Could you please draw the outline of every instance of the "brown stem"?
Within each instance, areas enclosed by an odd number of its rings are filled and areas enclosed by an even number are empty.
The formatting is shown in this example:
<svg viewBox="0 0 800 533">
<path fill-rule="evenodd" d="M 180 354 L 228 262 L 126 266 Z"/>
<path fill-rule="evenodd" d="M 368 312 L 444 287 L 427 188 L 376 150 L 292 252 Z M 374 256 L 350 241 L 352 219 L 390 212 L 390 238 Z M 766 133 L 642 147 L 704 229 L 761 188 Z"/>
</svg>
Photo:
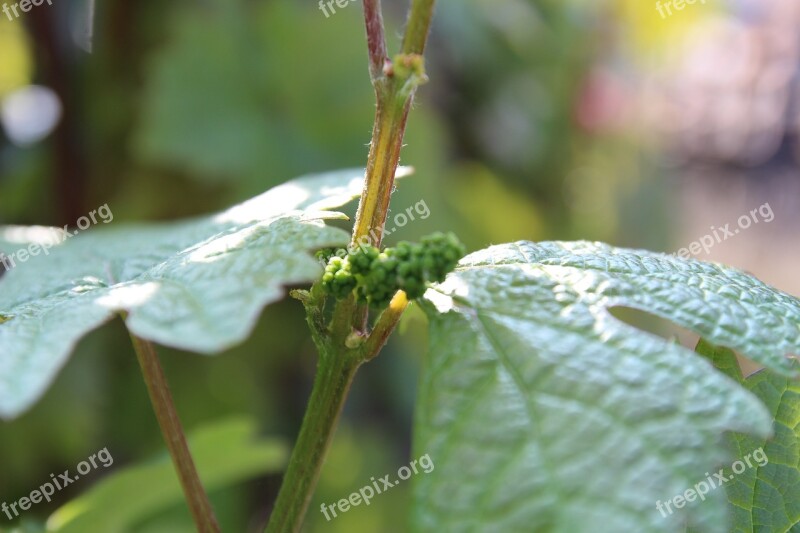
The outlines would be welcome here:
<svg viewBox="0 0 800 533">
<path fill-rule="evenodd" d="M 137 355 L 156 416 L 184 492 L 191 513 L 198 531 L 202 533 L 218 533 L 220 529 L 208 498 L 197 473 L 166 379 L 153 343 L 130 334 Z"/>
<path fill-rule="evenodd" d="M 369 53 L 369 68 L 372 81 L 375 83 L 383 76 L 383 69 L 388 59 L 385 40 L 380 0 L 364 0 L 364 12 L 367 35 L 367 41 Z"/>
<path fill-rule="evenodd" d="M 411 102 L 409 97 L 408 102 L 403 102 L 401 106 L 378 104 L 366 172 L 366 181 L 356 217 L 351 246 L 355 247 L 365 239 L 373 246 L 380 247 L 394 182 L 394 178 L 399 162 L 404 133 Z"/>
<path fill-rule="evenodd" d="M 351 246 L 356 246 L 365 239 L 370 239 L 370 244 L 380 247 L 396 170 L 398 165 L 409 112 L 417 86 L 426 81 L 421 55 L 425 48 L 431 21 L 435 0 L 413 0 L 403 42 L 402 54 L 396 58 L 395 65 L 387 61 L 379 0 L 365 0 L 364 5 L 370 60 L 370 70 L 377 95 L 377 107 L 365 178 L 365 183 L 355 221 Z"/>
</svg>

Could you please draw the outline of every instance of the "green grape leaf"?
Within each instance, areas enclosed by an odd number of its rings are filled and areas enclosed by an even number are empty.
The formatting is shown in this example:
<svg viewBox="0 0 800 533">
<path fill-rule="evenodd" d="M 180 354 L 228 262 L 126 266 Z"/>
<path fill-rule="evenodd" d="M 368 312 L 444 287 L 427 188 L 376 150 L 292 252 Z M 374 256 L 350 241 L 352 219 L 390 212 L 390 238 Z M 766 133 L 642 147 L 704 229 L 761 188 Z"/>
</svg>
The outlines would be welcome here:
<svg viewBox="0 0 800 533">
<path fill-rule="evenodd" d="M 725 531 L 725 491 L 710 493 L 702 505 L 689 505 L 663 517 L 655 505 L 694 486 L 709 471 L 730 457 L 724 445 L 724 431 L 748 432 L 766 439 L 772 427 L 768 411 L 757 399 L 692 351 L 616 320 L 608 309 L 619 305 L 653 313 L 736 349 L 786 375 L 797 374 L 787 355 L 800 352 L 800 302 L 740 272 L 720 266 L 653 253 L 620 249 L 597 243 L 518 243 L 492 247 L 465 257 L 445 281 L 427 291 L 423 304 L 431 320 L 430 353 L 421 384 L 415 423 L 415 454 L 428 454 L 437 466 L 431 474 L 415 477 L 412 523 L 417 531 L 537 531 L 560 532 L 681 531 L 691 523 L 710 533 Z"/>
<path fill-rule="evenodd" d="M 85 493 L 56 510 L 47 520 L 47 531 L 62 533 L 82 533 L 92 531 L 108 533 L 121 533 L 133 530 L 136 524 L 172 506 L 183 502 L 184 496 L 169 455 L 165 453 L 148 461 L 121 468 L 104 478 Z M 197 429 L 189 435 L 188 439 L 199 474 L 206 490 L 212 492 L 261 475 L 281 471 L 288 458 L 288 448 L 283 441 L 259 438 L 256 423 L 248 419 L 231 419 Z"/>
<path fill-rule="evenodd" d="M 31 258 L 19 253 L 31 244 L 52 241 L 55 230 L 51 228 L 0 227 L 0 249 L 7 257 L 24 258 L 0 278 L 0 418 L 12 418 L 31 405 L 43 393 L 82 336 L 124 311 L 128 329 L 136 335 L 172 347 L 208 354 L 220 352 L 246 339 L 265 305 L 283 298 L 286 285 L 312 282 L 321 275 L 322 268 L 309 252 L 323 247 L 346 245 L 349 237 L 344 231 L 325 226 L 323 220 L 345 216 L 328 210 L 342 205 L 359 194 L 363 184 L 363 170 L 352 170 L 296 179 L 216 215 L 177 223 L 124 226 L 93 227 Z"/>
<path fill-rule="evenodd" d="M 783 533 L 800 529 L 800 384 L 768 369 L 761 370 L 743 379 L 735 354 L 731 350 L 713 345 L 702 339 L 696 348 L 697 352 L 709 358 L 716 367 L 740 382 L 750 391 L 764 402 L 774 419 L 774 438 L 770 440 L 759 439 L 749 435 L 736 433 L 729 436 L 737 457 L 738 464 L 734 463 L 725 469 L 723 476 L 728 480 L 724 485 L 733 519 L 728 531 L 732 533 Z"/>
</svg>

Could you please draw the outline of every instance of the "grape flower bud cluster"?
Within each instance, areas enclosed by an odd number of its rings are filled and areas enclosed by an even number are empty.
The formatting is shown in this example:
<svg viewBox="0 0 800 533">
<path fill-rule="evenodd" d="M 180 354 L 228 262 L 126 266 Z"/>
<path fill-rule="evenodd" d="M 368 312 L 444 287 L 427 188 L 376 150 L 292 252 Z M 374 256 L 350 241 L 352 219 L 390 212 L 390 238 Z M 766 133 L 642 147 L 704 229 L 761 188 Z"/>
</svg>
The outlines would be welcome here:
<svg viewBox="0 0 800 533">
<path fill-rule="evenodd" d="M 465 248 L 454 234 L 437 232 L 422 239 L 419 243 L 401 242 L 392 248 L 387 248 L 382 252 L 372 245 L 360 245 L 345 253 L 344 250 L 320 252 L 329 258 L 321 281 L 324 289 L 337 299 L 343 299 L 354 292 L 359 302 L 365 302 L 376 308 L 384 308 L 398 290 L 403 290 L 409 299 L 417 299 L 423 295 L 429 283 L 442 281 L 465 253 Z"/>
</svg>

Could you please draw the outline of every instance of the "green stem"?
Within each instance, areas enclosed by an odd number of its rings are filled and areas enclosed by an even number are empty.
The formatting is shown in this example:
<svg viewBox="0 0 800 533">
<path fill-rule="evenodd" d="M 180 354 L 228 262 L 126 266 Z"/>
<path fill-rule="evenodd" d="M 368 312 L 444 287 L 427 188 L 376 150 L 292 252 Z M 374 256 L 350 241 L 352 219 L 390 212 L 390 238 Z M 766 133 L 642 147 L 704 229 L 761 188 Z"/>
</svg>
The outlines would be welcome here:
<svg viewBox="0 0 800 533">
<path fill-rule="evenodd" d="M 266 533 L 294 533 L 299 531 L 321 471 L 325 456 L 330 445 L 351 385 L 361 361 L 352 351 L 345 354 L 323 355 L 320 360 L 311 396 L 296 444 L 293 450 L 280 492 L 267 529 Z"/>
<path fill-rule="evenodd" d="M 412 0 L 412 6 L 408 21 L 404 38 L 402 48 L 404 54 L 423 54 L 424 52 L 431 24 L 435 4 L 435 0 Z"/>
<path fill-rule="evenodd" d="M 406 294 L 402 291 L 398 291 L 392 299 L 388 307 L 383 311 L 366 341 L 362 346 L 361 351 L 363 357 L 367 362 L 377 356 L 385 344 L 401 318 L 409 303 Z"/>
<path fill-rule="evenodd" d="M 366 306 L 358 305 L 352 296 L 339 303 L 328 326 L 319 326 L 324 304 L 315 299 L 313 287 L 311 293 L 303 297 L 309 322 L 320 356 L 317 373 L 298 439 L 294 448 L 266 533 L 294 533 L 299 531 L 312 496 L 327 452 L 357 369 L 364 362 L 376 356 L 386 342 L 407 305 L 407 299 L 402 291 L 397 294 L 386 311 L 379 318 L 373 331 L 359 346 L 351 341 L 363 337 L 367 322 Z M 363 190 L 353 229 L 352 247 L 366 240 L 376 247 L 380 247 L 409 112 L 417 87 L 426 81 L 421 54 L 425 48 L 435 0 L 413 0 L 401 54 L 391 63 L 387 55 L 379 0 L 364 0 L 364 11 L 369 53 L 369 69 L 377 100 L 377 107 Z"/>
<path fill-rule="evenodd" d="M 132 341 L 156 416 L 181 484 L 184 494 L 198 531 L 202 533 L 218 533 L 220 529 L 208 498 L 197 473 L 166 379 L 153 343 L 131 334 Z"/>
</svg>

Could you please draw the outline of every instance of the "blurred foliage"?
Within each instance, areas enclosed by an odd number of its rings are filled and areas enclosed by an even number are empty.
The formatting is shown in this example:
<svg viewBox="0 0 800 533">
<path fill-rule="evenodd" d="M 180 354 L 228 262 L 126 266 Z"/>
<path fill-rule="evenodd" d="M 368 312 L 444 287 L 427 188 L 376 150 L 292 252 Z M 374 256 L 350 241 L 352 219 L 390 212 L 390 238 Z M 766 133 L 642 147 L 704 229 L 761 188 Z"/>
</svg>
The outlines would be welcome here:
<svg viewBox="0 0 800 533">
<path fill-rule="evenodd" d="M 157 4 L 111 0 L 97 4 L 93 54 L 85 54 L 68 39 L 67 22 L 78 4 L 37 8 L 22 20 L 0 20 L 0 94 L 31 82 L 53 87 L 70 112 L 47 140 L 24 148 L 0 137 L 0 223 L 62 225 L 107 202 L 118 221 L 171 219 L 213 211 L 248 198 L 296 175 L 365 164 L 374 107 L 360 9 L 354 6 L 326 19 L 313 2 L 218 0 Z M 413 240 L 437 230 L 454 230 L 471 249 L 514 239 L 585 238 L 658 249 L 665 248 L 664 186 L 657 180 L 635 124 L 610 122 L 606 102 L 589 90 L 596 65 L 623 72 L 634 59 L 621 54 L 609 26 L 638 27 L 632 0 L 592 4 L 549 0 L 443 0 L 438 7 L 428 66 L 431 83 L 423 87 L 409 123 L 402 163 L 417 167 L 416 175 L 397 184 L 391 211 L 402 212 L 424 199 L 431 215 L 398 228 L 387 241 Z M 119 468 L 163 448 L 130 344 L 119 322 L 85 338 L 44 399 L 20 420 L 0 424 L 0 501 L 15 501 L 53 473 L 69 468 L 100 447 L 108 447 Z M 327 524 L 318 505 L 332 502 L 408 462 L 411 418 L 417 370 L 425 350 L 424 317 L 412 315 L 382 356 L 360 373 L 309 516 L 309 531 L 403 531 L 408 487 L 404 484 Z M 234 415 L 256 418 L 263 433 L 294 440 L 310 387 L 315 358 L 300 305 L 289 300 L 265 311 L 252 338 L 218 358 L 201 359 L 168 349 L 160 351 L 186 429 Z M 253 530 L 266 519 L 266 504 L 275 498 L 280 476 L 264 475 L 240 488 L 236 496 L 214 495 L 217 510 Z M 51 505 L 39 504 L 25 515 L 28 520 L 42 519 L 90 486 L 68 486 Z M 384 2 L 390 38 L 396 42 L 406 2 Z M 173 521 L 174 532 L 186 527 L 178 511 L 159 520 Z M 168 522 L 154 522 L 148 531 L 157 531 Z"/>
<path fill-rule="evenodd" d="M 138 523 L 164 509 L 175 506 L 183 511 L 182 523 L 191 524 L 191 518 L 184 506 L 183 494 L 170 459 L 165 452 L 155 460 L 118 470 L 95 485 L 84 494 L 56 511 L 47 521 L 47 531 L 80 533 L 90 531 L 119 532 L 139 530 Z M 212 494 L 225 487 L 265 473 L 280 471 L 287 462 L 289 450 L 286 443 L 273 440 L 257 441 L 256 424 L 253 420 L 240 419 L 221 422 L 197 430 L 187 438 L 204 487 Z M 245 524 L 225 523 L 225 530 L 243 530 Z M 127 502 L 123 510 L 117 506 L 118 502 Z"/>
<path fill-rule="evenodd" d="M 30 83 L 33 66 L 30 47 L 26 33 L 21 25 L 2 24 L 0 28 L 0 50 L 4 51 L 0 59 L 0 99 L 13 90 Z"/>
</svg>

